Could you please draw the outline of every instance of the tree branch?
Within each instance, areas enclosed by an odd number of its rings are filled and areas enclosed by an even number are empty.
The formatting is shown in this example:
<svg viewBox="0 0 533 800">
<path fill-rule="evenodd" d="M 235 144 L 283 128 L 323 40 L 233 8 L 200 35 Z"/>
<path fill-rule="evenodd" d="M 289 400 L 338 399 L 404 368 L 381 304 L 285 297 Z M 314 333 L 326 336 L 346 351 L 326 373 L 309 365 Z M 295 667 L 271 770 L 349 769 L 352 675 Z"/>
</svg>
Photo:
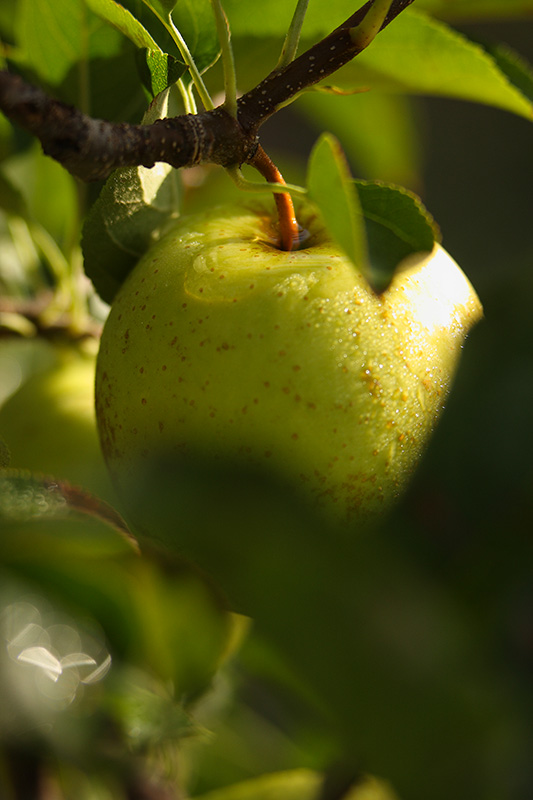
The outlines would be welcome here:
<svg viewBox="0 0 533 800">
<path fill-rule="evenodd" d="M 247 161 L 256 150 L 255 134 L 244 134 L 236 120 L 221 107 L 198 115 L 188 114 L 156 121 L 149 125 L 135 125 L 95 120 L 70 106 L 48 97 L 44 91 L 25 82 L 19 76 L 3 71 L 0 74 L 0 107 L 7 117 L 37 137 L 41 142 L 44 153 L 59 161 L 70 173 L 86 181 L 103 180 L 117 167 L 141 165 L 151 168 L 157 162 L 165 162 L 177 168 L 210 162 L 224 166 Z"/>
<path fill-rule="evenodd" d="M 366 45 L 360 46 L 357 42 L 352 40 L 351 31 L 360 24 L 373 4 L 372 0 L 368 2 L 326 37 L 280 70 L 275 70 L 253 89 L 238 100 L 238 118 L 241 125 L 245 130 L 256 130 L 273 114 L 298 93 L 330 76 L 350 61 L 365 49 Z M 382 30 L 415 0 L 393 0 L 391 7 L 381 27 Z"/>
<path fill-rule="evenodd" d="M 27 83 L 20 77 L 5 71 L 0 71 L 0 108 L 6 116 L 39 139 L 45 153 L 58 161 L 72 174 L 86 181 L 103 180 L 117 167 L 141 165 L 151 167 L 157 162 L 165 162 L 177 168 L 209 163 L 227 166 L 252 162 L 257 152 L 257 131 L 264 122 L 298 93 L 326 78 L 355 57 L 363 48 L 350 34 L 362 21 L 373 4 L 370 0 L 328 36 L 280 70 L 275 70 L 257 86 L 237 101 L 237 120 L 222 107 L 195 115 L 188 114 L 157 121 L 150 125 L 134 125 L 95 120 L 72 107 L 48 97 L 44 91 Z M 383 29 L 414 0 L 394 0 L 383 24 Z"/>
</svg>

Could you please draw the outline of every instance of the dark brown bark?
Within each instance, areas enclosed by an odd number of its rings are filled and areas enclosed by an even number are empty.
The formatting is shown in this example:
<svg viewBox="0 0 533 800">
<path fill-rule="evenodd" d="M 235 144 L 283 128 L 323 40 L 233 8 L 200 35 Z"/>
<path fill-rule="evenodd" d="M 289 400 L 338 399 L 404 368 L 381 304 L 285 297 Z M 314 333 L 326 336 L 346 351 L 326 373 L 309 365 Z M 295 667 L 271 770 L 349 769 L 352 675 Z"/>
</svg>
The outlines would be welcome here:
<svg viewBox="0 0 533 800">
<path fill-rule="evenodd" d="M 349 31 L 360 24 L 373 3 L 368 2 L 338 27 L 329 35 L 291 62 L 281 70 L 272 72 L 257 86 L 238 100 L 238 116 L 241 126 L 246 130 L 256 130 L 281 106 L 304 89 L 314 85 L 333 74 L 359 54 L 364 49 L 353 42 Z M 395 0 L 380 30 L 382 30 L 402 11 L 415 0 Z"/>
<path fill-rule="evenodd" d="M 326 78 L 356 56 L 363 49 L 352 41 L 349 30 L 361 23 L 372 4 L 370 0 L 328 36 L 279 71 L 272 72 L 257 86 L 238 100 L 237 120 L 228 114 L 223 106 L 197 115 L 185 115 L 158 121 L 150 125 L 133 125 L 92 119 L 76 109 L 50 98 L 40 89 L 28 84 L 18 76 L 5 71 L 0 71 L 0 108 L 4 114 L 40 140 L 45 153 L 60 162 L 69 172 L 85 181 L 103 180 L 117 167 L 141 165 L 150 167 L 159 161 L 166 162 L 177 168 L 209 163 L 226 166 L 252 162 L 257 150 L 257 130 L 279 108 L 304 89 Z M 414 0 L 394 0 L 382 28 L 387 25 Z"/>
<path fill-rule="evenodd" d="M 151 167 L 160 160 L 178 168 L 208 162 L 225 166 L 246 161 L 255 147 L 255 135 L 244 135 L 238 123 L 222 107 L 196 115 L 186 115 L 160 120 L 148 125 L 135 125 L 95 120 L 72 107 L 48 97 L 44 91 L 23 81 L 19 76 L 0 71 L 0 107 L 10 119 L 40 139 L 45 153 L 58 161 L 70 172 L 85 181 L 103 180 L 117 167 L 141 165 Z"/>
</svg>

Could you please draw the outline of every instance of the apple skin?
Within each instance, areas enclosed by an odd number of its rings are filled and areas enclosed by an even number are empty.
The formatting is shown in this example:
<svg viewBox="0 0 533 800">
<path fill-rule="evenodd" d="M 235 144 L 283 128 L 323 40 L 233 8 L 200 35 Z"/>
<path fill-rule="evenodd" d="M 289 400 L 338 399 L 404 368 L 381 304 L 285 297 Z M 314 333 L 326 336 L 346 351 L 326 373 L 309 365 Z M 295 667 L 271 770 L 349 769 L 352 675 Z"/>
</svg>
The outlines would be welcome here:
<svg viewBox="0 0 533 800">
<path fill-rule="evenodd" d="M 94 406 L 94 384 L 97 344 L 92 341 L 82 345 L 58 345 L 51 349 L 51 364 L 44 369 L 31 375 L 14 394 L 7 399 L 0 409 L 0 435 L 5 441 L 10 453 L 9 468 L 20 469 L 66 481 L 88 491 L 109 502 L 116 503 L 116 496 L 101 451 L 97 433 Z"/>
<path fill-rule="evenodd" d="M 349 524 L 383 509 L 404 487 L 443 408 L 466 333 L 483 312 L 475 291 L 454 260 L 438 245 L 431 254 L 417 254 L 401 263 L 389 288 L 379 296 L 329 238 L 313 208 L 301 206 L 297 216 L 310 235 L 303 249 L 289 253 L 276 249 L 271 214 L 262 204 L 255 203 L 215 208 L 182 221 L 143 257 L 117 294 L 103 332 L 96 373 L 96 414 L 104 455 L 117 488 L 130 482 L 139 466 L 164 452 L 271 469 L 303 492 L 314 506 Z"/>
</svg>

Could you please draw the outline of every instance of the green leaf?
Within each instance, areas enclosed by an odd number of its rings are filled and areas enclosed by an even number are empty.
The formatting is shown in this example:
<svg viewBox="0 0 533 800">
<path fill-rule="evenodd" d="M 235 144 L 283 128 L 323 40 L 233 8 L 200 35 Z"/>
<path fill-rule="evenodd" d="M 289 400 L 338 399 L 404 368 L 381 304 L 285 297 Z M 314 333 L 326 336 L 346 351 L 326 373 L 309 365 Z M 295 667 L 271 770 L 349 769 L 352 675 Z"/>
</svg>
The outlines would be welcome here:
<svg viewBox="0 0 533 800">
<path fill-rule="evenodd" d="M 200 75 L 213 65 L 219 56 L 220 50 L 214 15 L 209 0 L 182 0 L 176 7 L 172 16 L 170 12 L 175 4 L 171 2 L 165 3 L 158 0 L 143 0 L 146 6 L 151 9 L 163 25 L 181 54 L 182 60 L 189 65 L 189 73 L 197 70 L 194 81 L 197 85 L 202 83 Z M 192 74 L 187 74 L 187 82 L 193 80 Z M 203 94 L 200 88 L 200 96 Z"/>
<path fill-rule="evenodd" d="M 308 769 L 301 768 L 277 773 L 266 774 L 259 777 L 203 794 L 194 800 L 314 800 L 322 796 L 320 791 L 323 780 L 323 776 L 319 773 Z M 356 788 L 342 796 L 347 800 L 397 800 L 396 795 L 383 783 L 372 778 L 365 778 Z"/>
<path fill-rule="evenodd" d="M 120 35 L 85 7 L 85 2 L 74 3 L 70 0 L 21 0 L 17 6 L 16 29 L 17 38 L 21 53 L 19 59 L 37 73 L 41 79 L 55 85 L 60 84 L 67 76 L 72 67 L 82 61 L 94 58 L 105 58 L 118 53 L 120 46 Z"/>
<path fill-rule="evenodd" d="M 267 706 L 288 708 L 292 731 L 306 731 L 305 742 L 319 741 L 321 762 L 325 753 L 347 757 L 348 766 L 358 765 L 363 753 L 366 769 L 391 780 L 400 797 L 418 800 L 466 800 L 489 797 L 495 775 L 504 788 L 509 763 L 503 751 L 494 766 L 494 731 L 510 722 L 511 742 L 528 718 L 528 709 L 518 710 L 508 691 L 511 668 L 503 670 L 493 640 L 481 635 L 468 600 L 461 600 L 445 580 L 435 582 L 410 536 L 409 527 L 385 524 L 369 531 L 361 520 L 351 536 L 327 524 L 267 471 L 257 473 L 228 464 L 184 457 L 178 465 L 174 454 L 157 465 L 145 463 L 131 485 L 133 500 L 154 490 L 162 501 L 152 508 L 163 536 L 182 552 L 193 554 L 209 574 L 222 575 L 234 606 L 253 614 L 254 623 L 240 650 L 239 663 L 259 688 Z M 383 326 L 396 324 L 394 316 L 383 311 Z M 405 369 L 409 369 L 409 352 L 400 351 Z M 461 754 L 443 762 L 442 752 Z M 176 534 L 176 508 L 179 512 L 180 533 Z M 265 592 L 265 586 L 275 586 L 277 591 Z M 283 687 L 277 694 L 272 684 Z"/>
<path fill-rule="evenodd" d="M 41 224 L 52 236 L 59 245 L 67 247 L 78 234 L 78 200 L 75 180 L 65 169 L 52 159 L 44 155 L 39 144 L 34 142 L 26 151 L 4 163 L 3 172 L 15 191 L 19 192 L 23 206 L 19 200 L 18 207 L 18 214 L 29 221 L 35 221 Z M 50 186 L 54 186 L 54 191 L 50 192 Z"/>
<path fill-rule="evenodd" d="M 154 11 L 158 17 L 164 19 L 168 19 L 175 6 L 176 6 L 177 0 L 142 0 L 146 5 Z"/>
<path fill-rule="evenodd" d="M 337 539 L 335 533 L 309 525 L 299 542 L 299 529 L 284 527 L 284 535 L 294 548 L 294 558 L 284 552 L 289 569 L 278 571 L 276 603 L 265 601 L 265 616 L 254 624 L 255 635 L 270 638 L 292 672 L 292 683 L 283 682 L 294 698 L 297 667 L 302 688 L 311 684 L 323 699 L 324 719 L 315 723 L 318 730 L 322 724 L 331 737 L 335 737 L 334 715 L 343 719 L 342 732 L 349 732 L 344 752 L 353 765 L 359 763 L 354 753 L 364 753 L 366 769 L 389 778 L 401 798 L 444 800 L 489 797 L 494 778 L 503 788 L 505 770 L 503 753 L 487 768 L 485 759 L 491 751 L 491 725 L 510 723 L 515 702 L 504 690 L 509 677 L 471 617 L 465 599 L 461 603 L 447 584 L 431 581 L 417 559 L 402 542 L 394 525 L 371 531 L 371 535 Z M 443 765 L 437 753 L 450 752 L 450 746 L 469 767 L 465 774 L 455 759 Z M 244 645 L 240 660 L 246 663 L 247 652 L 254 644 L 254 630 Z M 277 565 L 264 562 L 274 580 Z"/>
<path fill-rule="evenodd" d="M 137 62 L 141 79 L 146 88 L 154 98 L 160 93 L 173 84 L 182 76 L 186 69 L 185 65 L 170 55 L 157 50 L 144 50 L 137 51 L 138 55 Z"/>
<path fill-rule="evenodd" d="M 298 769 L 284 772 L 268 774 L 236 784 L 231 785 L 197 796 L 193 800 L 315 800 L 319 795 L 322 779 L 320 774 L 308 769 Z"/>
<path fill-rule="evenodd" d="M 372 285 L 371 267 L 369 263 L 365 229 L 358 195 L 353 183 L 345 157 L 337 139 L 330 134 L 324 132 L 312 150 L 308 165 L 307 182 L 310 199 L 317 205 L 331 235 L 344 250 L 353 263 L 367 278 Z"/>
<path fill-rule="evenodd" d="M 20 0 L 17 11 L 16 28 L 18 42 L 28 64 L 44 79 L 56 85 L 64 78 L 71 66 L 79 60 L 81 49 L 82 8 L 73 8 L 67 0 L 61 0 L 57 3 L 53 4 L 47 0 L 38 0 L 34 3 L 30 0 Z"/>
<path fill-rule="evenodd" d="M 368 49 L 364 51 L 341 72 L 343 85 L 369 85 L 376 88 L 419 94 L 446 96 L 490 105 L 504 109 L 529 119 L 533 118 L 533 106 L 530 100 L 512 83 L 496 61 L 480 46 L 446 25 L 412 9 L 408 9 L 381 33 Z"/>
<path fill-rule="evenodd" d="M 2 437 L 0 437 L 0 469 L 6 468 L 8 466 L 11 459 L 9 448 L 6 443 Z"/>
<path fill-rule="evenodd" d="M 454 21 L 460 21 L 508 19 L 528 19 L 533 11 L 533 0 L 418 0 L 419 7 L 443 19 Z"/>
<path fill-rule="evenodd" d="M 161 681 L 154 680 L 153 676 L 132 667 L 121 670 L 106 699 L 106 708 L 110 708 L 119 730 L 123 732 L 130 748 L 136 753 L 145 752 L 150 748 L 152 752 L 160 748 L 167 748 L 183 738 L 200 732 L 190 715 L 180 702 L 176 701 L 168 687 Z"/>
<path fill-rule="evenodd" d="M 408 96 L 369 91 L 355 96 L 337 97 L 307 92 L 298 100 L 298 111 L 303 113 L 314 125 L 331 132 L 340 140 L 356 174 L 369 179 L 377 178 L 414 189 L 418 188 L 421 174 L 420 131 L 412 100 Z"/>
<path fill-rule="evenodd" d="M 138 71 L 132 67 L 132 62 L 139 51 L 109 26 L 102 24 L 120 38 L 122 50 L 120 54 L 104 58 L 95 58 L 87 64 L 90 84 L 90 91 L 87 106 L 88 113 L 95 118 L 112 121 L 138 123 L 146 109 L 147 97 L 140 84 Z M 78 107 L 84 103 L 84 97 L 80 92 L 78 70 L 73 70 L 58 89 L 61 99 Z"/>
<path fill-rule="evenodd" d="M 412 253 L 432 250 L 436 241 L 440 241 L 440 233 L 434 221 L 416 195 L 403 188 L 382 183 L 357 180 L 356 184 L 364 218 L 374 284 L 380 292 L 388 285 L 399 262 Z"/>
<path fill-rule="evenodd" d="M 353 181 L 338 142 L 331 134 L 324 134 L 315 145 L 310 158 L 308 172 L 309 195 L 319 208 L 330 233 L 364 275 L 376 292 L 382 292 L 389 285 L 398 264 L 407 256 L 416 252 L 431 251 L 440 234 L 435 223 L 416 195 L 403 188 L 379 182 Z"/>
<path fill-rule="evenodd" d="M 119 656 L 149 671 L 163 681 L 173 681 L 178 696 L 184 694 L 190 697 L 206 688 L 223 654 L 229 632 L 230 618 L 211 590 L 179 559 L 153 549 L 140 554 L 133 540 L 114 524 L 115 512 L 88 495 L 66 486 L 27 475 L 2 471 L 0 475 L 0 568 L 71 611 L 89 615 L 99 623 L 105 632 L 112 656 Z"/>
<path fill-rule="evenodd" d="M 267 37 L 272 36 L 279 37 L 278 52 L 281 47 L 287 32 L 289 30 L 296 3 L 285 0 L 271 0 L 268 5 L 268 13 L 265 13 L 265 5 L 258 3 L 247 3 L 243 4 L 242 0 L 224 0 L 224 9 L 227 15 L 233 36 L 249 35 Z M 313 13 L 313 2 L 307 12 L 304 28 L 307 32 L 309 16 Z M 325 17 L 324 8 L 319 11 Z M 353 9 L 347 15 L 353 13 Z"/>
<path fill-rule="evenodd" d="M 500 69 L 507 77 L 512 84 L 533 104 L 533 67 L 522 56 L 509 46 L 504 44 L 481 44 L 485 50 L 494 60 Z"/>
<path fill-rule="evenodd" d="M 138 48 L 145 48 L 149 50 L 162 50 L 154 40 L 151 35 L 137 18 L 125 7 L 114 0 L 84 0 L 92 11 L 112 25 L 131 40 Z"/>
<path fill-rule="evenodd" d="M 180 0 L 172 14 L 172 18 L 185 40 L 200 73 L 204 72 L 215 63 L 219 56 L 220 48 L 213 11 L 210 0 Z"/>
<path fill-rule="evenodd" d="M 185 65 L 170 55 L 164 52 L 141 22 L 129 11 L 114 0 L 86 0 L 92 10 L 130 39 L 141 51 L 138 58 L 138 65 L 144 85 L 154 97 L 169 86 L 176 82 L 185 70 Z"/>
<path fill-rule="evenodd" d="M 377 36 L 370 46 L 334 76 L 333 83 L 350 89 L 366 87 L 386 91 L 451 97 L 495 106 L 530 119 L 533 115 L 532 103 L 510 80 L 497 61 L 481 47 L 445 24 L 418 10 L 409 7 Z M 248 89 L 262 77 L 258 71 L 258 58 L 271 55 L 273 39 L 281 41 L 289 24 L 291 9 L 283 0 L 273 0 L 267 17 L 257 4 L 244 16 L 240 0 L 227 0 L 225 7 L 228 14 L 241 73 L 246 75 Z M 345 0 L 332 0 L 326 4 L 310 4 L 304 26 L 300 48 L 301 52 L 329 33 L 354 11 L 353 4 Z M 442 4 L 452 8 L 463 6 L 463 0 L 442 0 Z"/>
<path fill-rule="evenodd" d="M 12 41 L 14 38 L 14 22 L 16 14 L 16 5 L 19 0 L 4 0 L 0 5 L 0 37 L 4 39 L 4 41 Z"/>
<path fill-rule="evenodd" d="M 180 190 L 179 185 L 179 173 L 168 164 L 158 163 L 151 169 L 142 167 L 121 169 L 114 172 L 107 181 L 87 217 L 83 229 L 82 243 L 85 271 L 93 282 L 97 291 L 106 302 L 110 303 L 120 285 L 140 258 L 178 215 Z M 166 113 L 166 95 L 159 95 L 142 121 L 148 124 Z"/>
<path fill-rule="evenodd" d="M 2 114 L 0 114 L 0 161 L 2 161 L 9 156 L 13 150 L 14 142 L 14 131 L 12 126 L 6 117 Z"/>
<path fill-rule="evenodd" d="M 0 526 L 31 520 L 56 520 L 74 518 L 80 515 L 93 521 L 103 523 L 106 529 L 106 539 L 113 542 L 113 553 L 116 545 L 125 552 L 137 551 L 137 546 L 120 515 L 108 505 L 94 496 L 65 482 L 19 470 L 0 469 Z M 77 546 L 72 541 L 73 553 Z M 98 540 L 95 540 L 95 548 L 98 549 Z M 6 552 L 0 548 L 1 553 Z M 117 538 L 118 531 L 121 535 Z"/>
<path fill-rule="evenodd" d="M 224 6 L 234 36 L 271 36 L 279 38 L 281 43 L 289 27 L 296 0 L 290 3 L 285 0 L 268 0 L 268 15 L 264 11 L 264 6 L 258 3 L 243 3 L 243 0 L 224 0 Z M 529 19 L 533 10 L 533 0 L 416 0 L 416 9 L 432 14 L 442 19 L 473 21 L 484 19 Z M 328 0 L 327 3 L 310 3 L 303 28 L 303 35 L 306 40 L 322 38 L 355 12 L 357 6 L 350 0 Z M 412 9 L 402 12 L 401 17 L 411 13 Z"/>
<path fill-rule="evenodd" d="M 9 178 L 0 171 L 0 208 L 8 213 L 28 219 L 28 211 L 26 203 L 22 194 Z"/>
</svg>

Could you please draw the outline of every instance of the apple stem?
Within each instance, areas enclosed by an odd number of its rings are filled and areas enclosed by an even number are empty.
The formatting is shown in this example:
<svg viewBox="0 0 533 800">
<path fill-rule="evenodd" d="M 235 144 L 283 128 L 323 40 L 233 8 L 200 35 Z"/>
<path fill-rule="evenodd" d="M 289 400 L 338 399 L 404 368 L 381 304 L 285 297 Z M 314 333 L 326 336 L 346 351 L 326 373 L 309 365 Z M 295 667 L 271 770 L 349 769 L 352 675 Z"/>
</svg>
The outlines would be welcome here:
<svg viewBox="0 0 533 800">
<path fill-rule="evenodd" d="M 293 201 L 291 195 L 284 192 L 273 192 L 276 203 L 279 223 L 280 237 L 280 249 L 287 251 L 293 250 L 299 242 L 300 228 L 296 218 Z M 263 177 L 270 183 L 286 184 L 281 173 L 260 144 L 253 158 L 249 163 L 258 170 Z"/>
</svg>

